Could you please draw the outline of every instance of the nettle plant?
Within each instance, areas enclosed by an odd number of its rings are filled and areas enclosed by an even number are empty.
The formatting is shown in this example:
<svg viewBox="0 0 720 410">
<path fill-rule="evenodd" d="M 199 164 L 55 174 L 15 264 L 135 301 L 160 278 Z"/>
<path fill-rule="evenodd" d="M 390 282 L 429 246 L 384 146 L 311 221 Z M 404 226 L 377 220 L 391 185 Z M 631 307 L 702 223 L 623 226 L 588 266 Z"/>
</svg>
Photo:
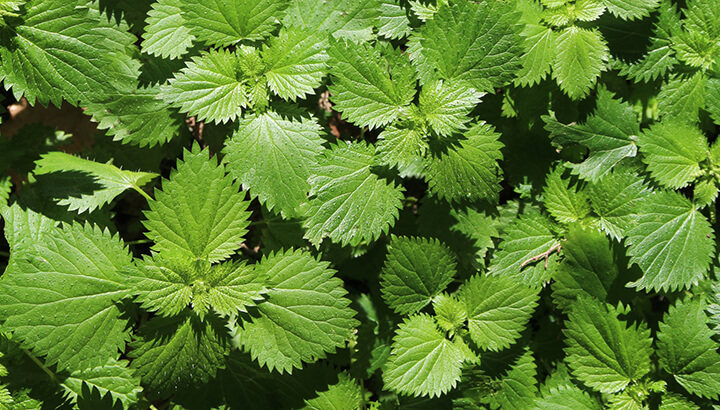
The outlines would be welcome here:
<svg viewBox="0 0 720 410">
<path fill-rule="evenodd" d="M 0 245 L 0 408 L 349 409 L 442 408 L 700 409 L 720 407 L 720 288 L 715 236 L 720 172 L 720 10 L 719 0 L 508 0 L 502 1 L 416 0 L 121 0 L 4 0 L 0 2 L 0 71 L 6 106 L 22 100 L 29 103 L 30 121 L 6 114 L 0 142 L 0 206 L 6 242 Z M 93 132 L 70 134 L 31 109 L 51 105 L 96 125 Z"/>
</svg>

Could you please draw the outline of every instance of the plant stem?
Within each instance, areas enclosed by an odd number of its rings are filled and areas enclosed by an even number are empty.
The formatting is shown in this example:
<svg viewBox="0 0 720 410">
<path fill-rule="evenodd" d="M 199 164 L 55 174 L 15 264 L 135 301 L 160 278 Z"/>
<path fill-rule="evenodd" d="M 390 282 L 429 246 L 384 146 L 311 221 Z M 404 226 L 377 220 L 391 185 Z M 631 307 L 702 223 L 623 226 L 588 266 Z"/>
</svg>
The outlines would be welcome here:
<svg viewBox="0 0 720 410">
<path fill-rule="evenodd" d="M 145 197 L 147 201 L 154 201 L 152 197 L 151 197 L 142 189 L 138 187 L 133 187 L 136 191 L 140 193 L 143 197 Z"/>
<path fill-rule="evenodd" d="M 126 245 L 137 245 L 141 244 L 152 243 L 152 240 L 148 239 L 140 239 L 138 240 L 137 240 L 125 242 Z"/>
<path fill-rule="evenodd" d="M 54 373 L 47 368 L 40 360 L 33 355 L 26 349 L 22 349 L 23 352 L 38 366 L 46 373 L 55 384 L 59 384 L 56 378 Z"/>
<path fill-rule="evenodd" d="M 10 257 L 10 253 L 9 252 L 1 251 L 0 252 L 0 257 L 10 258 L 8 257 Z"/>
</svg>

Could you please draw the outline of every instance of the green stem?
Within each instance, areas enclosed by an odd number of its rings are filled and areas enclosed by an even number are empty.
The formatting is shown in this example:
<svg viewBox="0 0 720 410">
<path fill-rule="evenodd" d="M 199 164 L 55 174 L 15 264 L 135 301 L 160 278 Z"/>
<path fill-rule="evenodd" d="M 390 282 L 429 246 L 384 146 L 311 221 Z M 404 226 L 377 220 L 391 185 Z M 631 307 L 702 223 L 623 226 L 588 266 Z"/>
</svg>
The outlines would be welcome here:
<svg viewBox="0 0 720 410">
<path fill-rule="evenodd" d="M 8 257 L 10 257 L 10 253 L 9 252 L 1 251 L 0 252 L 0 257 L 10 258 Z"/>
<path fill-rule="evenodd" d="M 33 355 L 26 349 L 22 349 L 23 352 L 38 366 L 46 373 L 55 384 L 59 384 L 54 373 L 47 368 L 40 360 Z"/>
<path fill-rule="evenodd" d="M 136 245 L 143 244 L 152 243 L 153 241 L 149 239 L 140 239 L 138 240 L 137 240 L 125 242 L 126 245 Z"/>
<path fill-rule="evenodd" d="M 133 187 L 134 189 L 144 197 L 145 197 L 147 201 L 154 201 L 154 199 L 148 195 L 145 191 L 138 187 L 134 186 Z"/>
</svg>

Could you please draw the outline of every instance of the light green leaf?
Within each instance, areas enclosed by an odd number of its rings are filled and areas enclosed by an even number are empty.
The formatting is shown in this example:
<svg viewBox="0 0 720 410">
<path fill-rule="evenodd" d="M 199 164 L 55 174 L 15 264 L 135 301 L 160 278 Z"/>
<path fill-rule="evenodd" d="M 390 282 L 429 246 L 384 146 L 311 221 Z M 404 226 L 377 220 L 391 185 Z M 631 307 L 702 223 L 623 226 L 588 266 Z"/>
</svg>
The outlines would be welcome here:
<svg viewBox="0 0 720 410">
<path fill-rule="evenodd" d="M 191 115 L 196 115 L 199 121 L 204 120 L 218 122 L 234 121 L 242 113 L 242 109 L 249 105 L 248 89 L 250 85 L 242 72 L 238 61 L 241 55 L 222 49 L 203 53 L 197 57 L 193 57 L 191 62 L 171 79 L 169 83 L 161 86 L 159 96 L 167 103 Z"/>
<path fill-rule="evenodd" d="M 585 391 L 572 384 L 566 384 L 551 389 L 535 402 L 535 409 L 540 410 L 548 409 L 563 410 L 601 410 L 604 408 L 600 402 Z"/>
<path fill-rule="evenodd" d="M 680 301 L 670 308 L 659 325 L 658 342 L 657 342 L 659 362 L 663 369 L 672 375 L 678 383 L 691 393 L 699 396 L 716 400 L 720 394 L 720 355 L 717 351 L 717 343 L 712 339 L 713 333 L 707 326 L 708 318 L 704 311 L 708 305 L 701 299 Z"/>
<path fill-rule="evenodd" d="M 682 395 L 675 393 L 667 392 L 662 395 L 662 402 L 659 407 L 660 410 L 700 410 L 700 407 L 686 398 Z"/>
<path fill-rule="evenodd" d="M 587 385 L 603 393 L 613 393 L 621 391 L 631 383 L 639 381 L 650 371 L 652 348 L 652 339 L 645 323 L 639 325 L 627 327 L 625 322 L 618 319 L 618 312 L 602 302 L 594 299 L 581 297 L 572 305 L 566 325 L 566 360 L 576 377 Z"/>
<path fill-rule="evenodd" d="M 571 229 L 566 236 L 566 240 L 562 245 L 564 259 L 554 277 L 555 281 L 553 285 L 553 300 L 561 309 L 565 310 L 572 307 L 578 296 L 593 297 L 601 301 L 605 301 L 611 286 L 618 275 L 618 271 L 608 239 L 604 234 L 594 229 Z"/>
<path fill-rule="evenodd" d="M 440 396 L 455 387 L 461 376 L 461 368 L 464 361 L 473 359 L 468 355 L 467 349 L 459 337 L 450 342 L 438 329 L 432 317 L 424 314 L 419 314 L 406 319 L 399 327 L 394 338 L 392 354 L 384 369 L 383 376 L 386 387 L 398 392 L 418 396 Z"/>
<path fill-rule="evenodd" d="M 178 255 L 161 253 L 137 262 L 137 272 L 135 272 L 133 292 L 136 296 L 136 300 L 143 308 L 164 316 L 175 316 L 189 307 L 202 319 L 212 309 L 221 315 L 234 315 L 239 311 L 247 312 L 247 306 L 255 306 L 257 301 L 262 300 L 262 294 L 266 292 L 265 277 L 257 274 L 243 263 L 231 261 L 213 265 L 206 261 L 186 259 L 186 255 Z"/>
<path fill-rule="evenodd" d="M 362 407 L 362 390 L 359 384 L 345 372 L 341 372 L 338 377 L 339 381 L 335 384 L 329 386 L 327 390 L 318 392 L 318 396 L 310 400 L 305 399 L 305 406 L 302 410 L 355 410 Z"/>
<path fill-rule="evenodd" d="M 512 79 L 519 64 L 519 57 L 522 52 L 520 32 L 522 28 L 517 22 L 519 17 L 511 4 L 492 2 L 459 2 L 453 5 L 439 8 L 437 14 L 415 33 L 421 45 L 420 52 L 423 58 L 419 63 L 429 68 L 419 70 L 426 75 L 422 80 L 426 83 L 437 79 L 465 81 L 479 92 L 494 92 L 496 87 L 501 87 Z"/>
<path fill-rule="evenodd" d="M 496 252 L 489 266 L 489 273 L 493 275 L 500 275 L 512 278 L 519 282 L 535 287 L 541 286 L 549 277 L 546 263 L 556 260 L 557 256 L 553 251 L 559 247 L 560 243 L 552 231 L 553 223 L 546 217 L 538 215 L 524 215 L 514 221 L 507 227 L 503 236 L 504 240 L 500 244 L 500 250 Z"/>
<path fill-rule="evenodd" d="M 111 360 L 103 366 L 91 367 L 73 372 L 70 376 L 63 380 L 61 386 L 65 391 L 67 396 L 72 402 L 76 402 L 78 398 L 84 395 L 83 389 L 97 390 L 102 397 L 110 393 L 113 402 L 120 401 L 126 409 L 139 401 L 142 390 L 139 378 L 134 376 L 128 367 L 128 361 L 119 361 Z"/>
<path fill-rule="evenodd" d="M 328 53 L 332 58 L 333 72 L 333 85 L 328 88 L 333 96 L 334 108 L 343 113 L 343 117 L 348 119 L 361 127 L 367 126 L 371 129 L 385 125 L 397 119 L 412 102 L 415 95 L 415 71 L 408 58 L 399 51 L 388 47 L 372 47 L 366 43 L 357 44 L 340 41 L 332 41 Z"/>
<path fill-rule="evenodd" d="M 709 292 L 708 299 L 708 303 L 707 312 L 709 316 L 708 323 L 711 329 L 713 329 L 716 334 L 720 334 L 720 283 L 716 283 L 712 286 L 712 290 Z"/>
<path fill-rule="evenodd" d="M 479 400 L 483 403 L 489 404 L 489 408 L 497 408 L 515 410 L 523 410 L 531 407 L 537 394 L 536 377 L 537 372 L 535 360 L 532 351 L 528 348 L 519 351 L 523 354 L 512 362 L 510 367 L 505 374 L 500 375 L 489 380 L 489 394 Z M 514 357 L 507 358 L 503 356 L 503 364 L 506 364 L 508 359 L 512 360 Z"/>
<path fill-rule="evenodd" d="M 566 147 L 575 144 L 586 146 L 589 150 L 589 155 L 583 162 L 566 164 L 572 169 L 573 173 L 591 181 L 597 181 L 624 158 L 636 156 L 637 148 L 634 141 L 640 133 L 639 125 L 635 112 L 629 104 L 613 98 L 613 94 L 602 87 L 598 88 L 597 109 L 582 125 L 564 125 L 551 116 L 542 116 L 546 124 L 545 129 L 549 132 L 554 144 Z"/>
<path fill-rule="evenodd" d="M 145 29 L 142 35 L 143 39 L 141 46 L 143 52 L 165 58 L 175 59 L 184 55 L 191 46 L 196 37 L 191 33 L 189 28 L 185 26 L 186 20 L 182 13 L 183 0 L 160 0 L 151 4 L 152 9 L 148 13 Z"/>
<path fill-rule="evenodd" d="M 110 231 L 87 225 L 75 224 L 53 229 L 43 234 L 43 240 L 25 249 L 8 272 L 2 275 L 0 282 L 0 320 L 4 321 L 4 330 L 13 331 L 13 338 L 21 342 L 23 347 L 31 349 L 35 355 L 47 355 L 45 360 L 48 365 L 57 363 L 59 369 L 77 370 L 104 365 L 109 358 L 118 358 L 129 337 L 128 320 L 122 318 L 122 313 L 116 303 L 128 295 L 128 281 L 123 272 L 131 269 L 132 257 L 118 236 L 111 236 Z"/>
<path fill-rule="evenodd" d="M 373 163 L 372 148 L 363 143 L 348 144 L 342 142 L 319 158 L 319 165 L 311 167 L 312 176 L 309 181 L 311 186 L 309 201 L 301 206 L 301 212 L 308 217 L 304 224 L 306 231 L 305 238 L 317 246 L 326 237 L 343 245 L 351 244 L 356 245 L 363 241 L 371 242 L 388 230 L 398 216 L 402 197 L 402 188 L 379 178 L 369 170 Z"/>
<path fill-rule="evenodd" d="M 261 40 L 270 35 L 283 18 L 285 11 L 289 5 L 290 0 L 182 0 L 180 7 L 184 15 L 185 21 L 184 25 L 190 29 L 190 33 L 199 40 L 213 46 L 220 47 L 235 44 L 243 40 Z"/>
<path fill-rule="evenodd" d="M 415 161 L 422 160 L 429 148 L 424 132 L 418 129 L 410 127 L 409 128 L 389 126 L 380 133 L 378 137 L 378 142 L 376 146 L 376 154 L 380 163 L 393 167 L 397 167 L 401 170 L 411 165 Z"/>
<path fill-rule="evenodd" d="M 503 158 L 500 150 L 504 145 L 498 141 L 499 135 L 490 124 L 478 123 L 472 126 L 460 139 L 446 139 L 431 146 L 432 156 L 429 160 L 425 174 L 431 194 L 447 201 L 453 202 L 486 200 L 492 202 L 497 202 L 500 189 L 500 183 L 501 170 L 497 162 Z"/>
<path fill-rule="evenodd" d="M 660 3 L 660 0 L 600 0 L 612 14 L 624 20 L 631 20 L 638 19 L 649 16 L 651 12 L 655 10 Z"/>
<path fill-rule="evenodd" d="M 156 317 L 145 323 L 139 330 L 139 338 L 130 345 L 134 348 L 127 353 L 132 360 L 131 365 L 135 375 L 141 377 L 146 394 L 151 399 L 167 397 L 179 390 L 206 383 L 216 376 L 217 370 L 225 366 L 225 356 L 229 353 L 227 333 L 224 323 L 212 317 L 201 321 L 192 316 L 182 315 L 170 318 Z"/>
<path fill-rule="evenodd" d="M 640 135 L 638 139 L 638 144 L 644 156 L 643 161 L 648 164 L 648 168 L 653 178 L 663 185 L 669 188 L 682 188 L 686 186 L 702 173 L 699 164 L 707 158 L 708 145 L 705 137 L 701 131 L 695 126 L 679 120 L 668 118 L 662 122 L 654 124 Z"/>
<path fill-rule="evenodd" d="M 706 106 L 705 108 L 709 113 L 715 124 L 720 124 L 720 78 L 715 78 L 711 79 L 708 79 L 707 84 L 705 90 L 706 94 L 705 98 Z"/>
<path fill-rule="evenodd" d="M 292 373 L 293 368 L 301 368 L 303 362 L 314 362 L 344 346 L 358 323 L 353 317 L 356 312 L 349 307 L 350 301 L 345 297 L 346 293 L 339 278 L 333 277 L 335 271 L 328 268 L 329 263 L 317 260 L 312 254 L 298 250 L 289 250 L 283 253 L 271 254 L 255 265 L 256 274 L 267 276 L 268 293 L 264 302 L 258 303 L 257 309 L 259 314 L 242 323 L 242 328 L 237 329 L 236 341 L 257 360 L 260 366 L 267 366 L 269 370 Z"/>
<path fill-rule="evenodd" d="M 43 106 L 50 102 L 59 108 L 63 99 L 73 105 L 84 104 L 103 98 L 106 92 L 116 89 L 136 88 L 136 73 L 124 71 L 129 67 L 137 68 L 127 52 L 137 38 L 128 32 L 125 23 L 118 25 L 99 14 L 96 9 L 61 0 L 35 0 L 26 4 L 22 23 L 11 30 L 4 30 L 0 37 L 1 41 L 0 52 L 0 79 L 8 89 L 12 87 L 13 94 L 18 100 L 24 95 L 33 106 L 38 100 Z"/>
<path fill-rule="evenodd" d="M 287 26 L 296 26 L 305 30 L 316 31 L 325 35 L 330 35 L 337 39 L 345 39 L 355 42 L 368 41 L 375 38 L 373 31 L 373 26 L 380 23 L 381 4 L 379 0 L 358 0 L 350 2 L 343 0 L 306 0 L 304 1 L 292 1 L 285 18 L 282 23 Z"/>
<path fill-rule="evenodd" d="M 283 118 L 275 112 L 269 111 L 262 114 L 246 117 L 241 120 L 237 128 L 223 150 L 226 155 L 223 160 L 228 170 L 250 193 L 252 197 L 257 197 L 270 210 L 274 209 L 287 217 L 297 216 L 299 205 L 306 200 L 310 185 L 308 181 L 311 175 L 311 168 L 317 165 L 316 156 L 324 151 L 319 124 L 312 119 L 302 118 L 298 121 Z"/>
<path fill-rule="evenodd" d="M 266 67 L 265 74 L 269 88 L 281 98 L 294 101 L 298 98 L 304 98 L 306 94 L 314 94 L 314 89 L 319 87 L 327 70 L 327 62 L 329 58 L 325 50 L 328 44 L 326 38 L 315 32 L 294 28 L 281 30 L 278 36 L 274 36 L 269 39 L 261 54 Z"/>
<path fill-rule="evenodd" d="M 516 281 L 511 277 L 488 276 L 475 275 L 466 282 L 460 291 L 459 298 L 466 306 L 468 319 L 468 328 L 472 339 L 481 349 L 496 351 L 502 350 L 508 347 L 520 337 L 520 333 L 525 327 L 537 304 L 538 298 L 538 291 L 530 288 L 524 283 Z"/>
<path fill-rule="evenodd" d="M 553 76 L 562 90 L 573 100 L 584 98 L 590 91 L 600 74 L 606 69 L 605 64 L 609 57 L 608 47 L 599 31 L 586 29 L 572 26 L 563 30 L 557 38 L 557 48 L 558 52 L 553 63 Z"/>
<path fill-rule="evenodd" d="M 126 92 L 107 93 L 103 100 L 89 104 L 84 113 L 92 116 L 93 121 L 98 122 L 98 128 L 106 130 L 107 134 L 124 143 L 131 143 L 143 147 L 166 143 L 179 134 L 181 129 L 185 126 L 185 119 L 174 108 L 170 107 L 164 102 L 156 98 L 159 92 L 158 85 Z"/>
<path fill-rule="evenodd" d="M 388 254 L 380 276 L 382 296 L 389 306 L 399 314 L 406 315 L 420 310 L 443 291 L 452 280 L 456 272 L 455 256 L 449 248 L 439 241 L 412 237 L 399 237 L 393 236 L 388 246 Z"/>
<path fill-rule="evenodd" d="M 664 119 L 679 119 L 684 121 L 697 122 L 698 110 L 705 105 L 705 90 L 707 79 L 700 71 L 687 78 L 681 75 L 676 75 L 671 78 L 668 83 L 664 85 L 657 97 L 658 105 L 659 110 Z"/>
<path fill-rule="evenodd" d="M 438 326 L 447 332 L 452 336 L 454 332 L 464 326 L 467 319 L 467 310 L 463 302 L 445 293 L 443 293 L 433 298 L 433 309 Z"/>
<path fill-rule="evenodd" d="M 645 185 L 644 180 L 636 175 L 629 173 L 615 172 L 605 176 L 594 184 L 590 185 L 588 190 L 593 210 L 599 217 L 600 227 L 614 239 L 619 240 L 625 236 L 636 220 L 636 216 L 639 212 L 645 197 L 650 192 Z"/>
<path fill-rule="evenodd" d="M 543 25 L 535 24 L 527 24 L 522 34 L 525 38 L 523 42 L 525 53 L 521 59 L 522 66 L 518 71 L 516 75 L 515 84 L 522 86 L 531 86 L 544 80 L 549 72 L 551 71 L 553 60 L 557 51 L 556 49 L 557 35 L 553 30 Z"/>
<path fill-rule="evenodd" d="M 185 150 L 184 159 L 178 161 L 176 170 L 171 173 L 170 179 L 163 182 L 163 191 L 155 190 L 156 201 L 149 201 L 150 210 L 144 212 L 147 219 L 142 223 L 148 230 L 146 236 L 155 242 L 153 249 L 160 252 L 169 251 L 193 259 L 197 258 L 215 262 L 228 258 L 240 247 L 248 225 L 248 203 L 238 191 L 238 185 L 231 176 L 226 175 L 224 167 L 217 164 L 217 158 L 209 158 L 209 149 L 201 150 L 196 142 L 192 148 L 192 152 Z"/>
<path fill-rule="evenodd" d="M 548 212 L 560 223 L 569 224 L 580 221 L 587 217 L 591 211 L 588 195 L 583 191 L 579 191 L 576 186 L 571 189 L 569 179 L 562 178 L 564 167 L 558 166 L 546 179 L 543 191 L 543 202 Z"/>
<path fill-rule="evenodd" d="M 435 131 L 438 135 L 447 137 L 454 133 L 466 130 L 466 123 L 471 120 L 470 113 L 476 105 L 480 102 L 480 98 L 483 94 L 476 91 L 463 82 L 445 81 L 439 80 L 424 85 L 419 97 L 419 114 L 431 129 Z"/>
<path fill-rule="evenodd" d="M 411 32 L 411 28 L 405 7 L 398 1 L 394 0 L 379 0 L 379 10 L 380 14 L 376 19 L 375 25 L 378 30 L 378 35 L 391 39 L 400 39 L 408 36 Z"/>
<path fill-rule="evenodd" d="M 159 175 L 152 173 L 124 171 L 111 164 L 104 164 L 76 157 L 72 155 L 60 152 L 52 152 L 42 156 L 36 163 L 35 174 L 40 175 L 58 173 L 59 177 L 65 179 L 63 189 L 58 195 L 70 196 L 59 200 L 58 205 L 68 206 L 68 210 L 83 213 L 103 206 L 128 189 L 133 189 L 147 196 L 141 187 Z M 81 192 L 73 192 L 73 187 Z"/>
</svg>

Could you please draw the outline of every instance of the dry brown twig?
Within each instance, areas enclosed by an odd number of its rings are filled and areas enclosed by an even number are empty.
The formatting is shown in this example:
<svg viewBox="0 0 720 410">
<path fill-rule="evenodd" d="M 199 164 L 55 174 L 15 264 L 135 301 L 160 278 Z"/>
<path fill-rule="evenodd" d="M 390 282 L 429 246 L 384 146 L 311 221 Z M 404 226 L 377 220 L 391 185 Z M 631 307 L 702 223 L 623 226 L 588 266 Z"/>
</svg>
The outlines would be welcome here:
<svg viewBox="0 0 720 410">
<path fill-rule="evenodd" d="M 561 242 L 558 243 L 549 248 L 548 250 L 540 254 L 534 256 L 528 259 L 521 263 L 521 269 L 525 267 L 529 263 L 537 261 L 543 258 L 545 258 L 544 266 L 546 270 L 548 266 L 548 259 L 551 254 L 556 251 L 559 253 L 562 247 Z"/>
</svg>

